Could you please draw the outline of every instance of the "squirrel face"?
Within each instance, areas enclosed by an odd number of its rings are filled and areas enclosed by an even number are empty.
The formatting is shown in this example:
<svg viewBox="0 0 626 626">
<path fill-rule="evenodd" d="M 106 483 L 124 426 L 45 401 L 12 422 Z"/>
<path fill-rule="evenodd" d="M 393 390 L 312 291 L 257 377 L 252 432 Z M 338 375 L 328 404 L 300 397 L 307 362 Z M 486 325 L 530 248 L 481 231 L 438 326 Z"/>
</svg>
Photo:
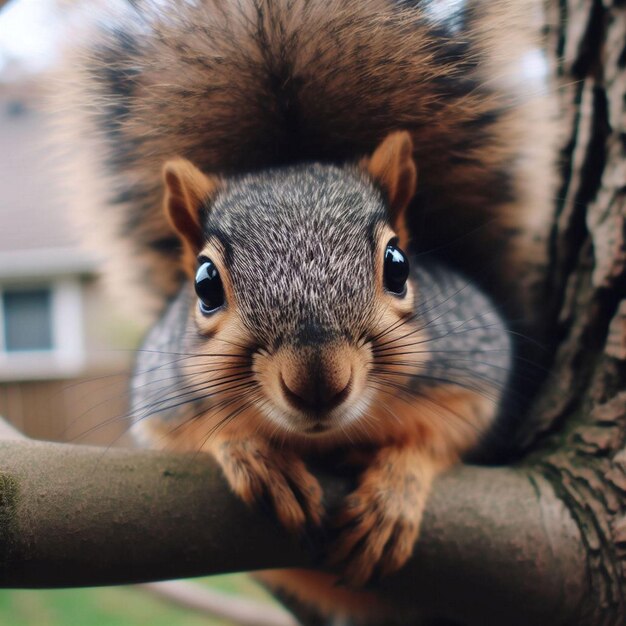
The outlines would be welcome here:
<svg viewBox="0 0 626 626">
<path fill-rule="evenodd" d="M 179 161 L 166 166 L 167 197 L 166 206 L 171 222 L 183 240 L 187 270 L 193 278 L 198 299 L 191 312 L 197 333 L 191 336 L 188 352 L 223 354 L 219 367 L 211 360 L 186 369 L 191 382 L 211 384 L 212 369 L 235 380 L 245 368 L 239 359 L 248 355 L 256 407 L 265 415 L 270 429 L 314 437 L 344 429 L 364 416 L 376 391 L 367 381 L 372 364 L 372 338 L 410 314 L 413 308 L 413 287 L 408 278 L 408 261 L 398 246 L 403 234 L 403 212 L 414 191 L 415 173 L 408 134 L 396 133 L 383 142 L 371 158 L 363 160 L 359 166 L 303 165 L 244 176 L 224 182 L 204 176 L 187 162 Z"/>
<path fill-rule="evenodd" d="M 252 360 L 254 373 L 267 401 L 263 412 L 281 428 L 312 434 L 343 426 L 362 414 L 367 404 L 366 380 L 371 358 L 368 338 L 374 333 L 376 320 L 382 315 L 381 307 L 400 312 L 411 309 L 412 290 L 403 281 L 398 293 L 392 293 L 385 285 L 385 256 L 389 242 L 394 240 L 382 194 L 359 171 L 315 164 L 246 177 L 232 183 L 216 201 L 205 219 L 206 244 L 200 258 L 209 258 L 218 268 L 225 286 L 225 303 L 222 310 L 205 313 L 201 303 L 195 316 L 199 329 L 210 334 L 219 316 L 237 315 L 240 336 L 249 336 L 258 348 Z"/>
</svg>

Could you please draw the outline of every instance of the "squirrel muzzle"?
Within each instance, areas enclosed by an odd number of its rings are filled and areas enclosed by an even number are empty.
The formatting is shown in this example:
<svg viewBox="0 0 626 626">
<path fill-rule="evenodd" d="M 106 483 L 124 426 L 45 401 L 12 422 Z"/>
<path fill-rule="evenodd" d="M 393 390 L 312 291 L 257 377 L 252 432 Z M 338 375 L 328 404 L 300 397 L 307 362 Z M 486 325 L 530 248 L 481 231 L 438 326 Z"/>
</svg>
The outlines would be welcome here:
<svg viewBox="0 0 626 626">
<path fill-rule="evenodd" d="M 284 396 L 295 408 L 306 413 L 322 416 L 329 411 L 342 404 L 349 394 L 352 383 L 352 370 L 351 363 L 342 361 L 336 358 L 333 350 L 323 349 L 306 350 L 299 358 L 294 359 L 293 368 L 288 366 L 281 370 L 280 375 L 281 388 Z"/>
<path fill-rule="evenodd" d="M 263 357 L 264 363 L 257 363 L 257 375 L 281 414 L 281 420 L 287 428 L 308 435 L 320 434 L 345 425 L 355 417 L 355 404 L 362 400 L 370 357 L 368 350 L 351 345 L 346 341 L 333 341 L 312 346 L 289 345 L 282 347 L 272 355 Z"/>
</svg>

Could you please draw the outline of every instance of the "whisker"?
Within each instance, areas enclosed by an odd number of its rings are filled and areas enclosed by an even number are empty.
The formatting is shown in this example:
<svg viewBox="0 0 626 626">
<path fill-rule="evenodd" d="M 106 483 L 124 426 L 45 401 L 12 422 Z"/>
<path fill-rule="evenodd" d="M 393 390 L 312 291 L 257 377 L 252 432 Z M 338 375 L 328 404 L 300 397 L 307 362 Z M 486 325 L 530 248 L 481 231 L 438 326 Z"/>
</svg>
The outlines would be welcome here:
<svg viewBox="0 0 626 626">
<path fill-rule="evenodd" d="M 431 330 L 438 328 L 437 321 L 443 316 L 452 312 L 456 304 L 451 308 L 444 311 L 434 318 L 417 328 L 399 337 L 381 343 L 377 342 L 375 348 L 379 349 L 385 346 L 404 339 L 414 334 L 422 332 L 427 329 Z M 451 329 L 448 333 L 423 340 L 424 341 L 439 339 L 444 338 L 455 333 L 460 328 L 471 321 L 478 319 L 484 315 L 488 315 L 490 312 L 484 312 L 467 319 L 461 319 L 446 323 L 446 327 L 458 321 L 458 325 Z M 494 324 L 466 329 L 463 332 L 474 330 L 486 329 L 498 324 L 496 321 Z"/>
<path fill-rule="evenodd" d="M 246 374 L 214 384 L 201 385 L 197 384 L 185 386 L 189 390 L 180 392 L 180 387 L 176 386 L 163 390 L 156 399 L 152 398 L 141 406 L 135 407 L 128 412 L 105 420 L 94 427 L 74 437 L 71 441 L 79 440 L 106 426 L 119 421 L 131 421 L 131 425 L 155 414 L 171 411 L 184 405 L 203 401 L 218 394 L 225 394 L 245 388 L 246 383 L 240 381 L 249 381 L 250 376 Z M 213 390 L 213 393 L 187 398 L 190 394 L 196 394 L 200 392 Z M 173 390 L 179 392 L 173 395 L 168 394 Z M 224 386 L 232 383 L 238 383 L 231 386 Z"/>
<path fill-rule="evenodd" d="M 398 398 L 404 401 L 414 410 L 416 409 L 414 401 L 418 399 L 427 402 L 436 408 L 443 411 L 443 413 L 439 412 L 436 415 L 443 420 L 447 420 L 450 423 L 455 424 L 449 421 L 451 415 L 458 419 L 461 423 L 465 424 L 478 433 L 483 434 L 483 429 L 476 424 L 472 422 L 471 417 L 461 414 L 438 402 L 424 393 L 414 393 L 410 395 L 408 400 L 405 396 L 405 388 L 401 385 L 390 383 L 384 383 L 396 390 L 392 392 L 382 386 L 372 387 L 378 391 L 385 393 L 395 398 Z M 419 415 L 430 419 L 427 412 Z"/>
<path fill-rule="evenodd" d="M 245 354 L 229 353 L 207 353 L 201 352 L 191 353 L 159 350 L 151 349 L 139 348 L 135 351 L 139 353 L 156 354 L 162 354 L 192 358 L 211 358 L 215 357 L 224 358 L 237 358 L 248 359 L 249 355 Z"/>
<path fill-rule="evenodd" d="M 421 376 L 417 377 L 422 381 L 434 382 L 438 383 L 462 388 L 475 393 L 492 401 L 496 404 L 500 402 L 502 389 L 498 389 L 497 384 L 490 381 L 479 381 L 475 384 L 471 380 L 467 381 L 458 378 L 450 379 L 442 377 L 430 376 Z M 402 375 L 390 374 L 380 375 L 379 380 L 386 382 L 393 382 L 392 376 L 403 380 Z M 490 388 L 479 386 L 478 382 L 486 382 Z M 407 393 L 411 394 L 413 390 L 409 388 Z M 415 391 L 418 395 L 421 392 Z"/>
</svg>

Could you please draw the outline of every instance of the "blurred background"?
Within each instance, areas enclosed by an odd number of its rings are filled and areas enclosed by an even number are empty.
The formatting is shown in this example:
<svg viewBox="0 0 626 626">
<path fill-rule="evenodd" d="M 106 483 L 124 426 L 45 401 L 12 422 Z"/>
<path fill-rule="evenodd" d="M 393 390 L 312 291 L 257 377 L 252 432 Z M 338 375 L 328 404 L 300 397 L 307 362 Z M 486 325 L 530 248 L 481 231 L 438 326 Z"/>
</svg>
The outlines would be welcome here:
<svg viewBox="0 0 626 626">
<path fill-rule="evenodd" d="M 140 339 L 141 329 L 131 320 L 120 315 L 102 287 L 97 260 L 83 250 L 66 217 L 61 196 L 61 181 L 56 174 L 43 107 L 45 77 L 58 59 L 57 47 L 65 21 L 77 4 L 85 5 L 88 0 L 0 0 L 0 414 L 31 438 L 108 446 L 129 444 L 126 433 L 127 383 L 134 348 Z M 54 591 L 0 590 L 0 625 L 13 626 L 189 626 L 263 623 L 265 609 L 271 606 L 269 596 L 243 574 L 199 580 L 191 593 L 219 607 L 225 603 L 213 591 L 251 598 L 259 603 L 256 619 L 233 621 L 207 616 L 206 609 L 179 608 L 194 604 L 174 590 L 174 601 L 159 590 L 128 587 Z M 269 608 L 270 624 L 291 623 Z"/>
<path fill-rule="evenodd" d="M 0 234 L 0 412 L 30 437 L 57 440 L 83 438 L 86 443 L 112 443 L 121 433 L 122 421 L 109 430 L 94 428 L 107 418 L 125 413 L 126 378 L 131 362 L 131 350 L 138 340 L 138 329 L 118 315 L 100 285 L 97 261 L 80 247 L 78 238 L 68 222 L 61 197 L 61 182 L 50 143 L 48 121 L 43 111 L 45 74 L 53 69 L 57 55 L 56 44 L 62 28 L 62 18 L 71 3 L 52 0 L 9 0 L 0 12 Z"/>
</svg>

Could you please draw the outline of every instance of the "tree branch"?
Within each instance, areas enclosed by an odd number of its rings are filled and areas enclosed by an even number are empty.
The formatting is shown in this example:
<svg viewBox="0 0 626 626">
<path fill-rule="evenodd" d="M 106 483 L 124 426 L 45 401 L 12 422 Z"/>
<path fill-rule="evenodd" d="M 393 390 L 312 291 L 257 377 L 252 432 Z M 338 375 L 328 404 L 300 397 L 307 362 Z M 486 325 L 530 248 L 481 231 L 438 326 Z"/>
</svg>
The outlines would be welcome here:
<svg viewBox="0 0 626 626">
<path fill-rule="evenodd" d="M 26 441 L 0 442 L 0 585 L 7 587 L 60 587 L 134 583 L 156 580 L 281 567 L 315 567 L 319 555 L 287 536 L 273 521 L 248 509 L 231 493 L 214 461 L 205 454 L 188 455 L 100 448 Z M 396 604 L 419 604 L 426 612 L 451 619 L 462 617 L 464 624 L 573 624 L 587 592 L 584 551 L 576 525 L 544 479 L 524 469 L 462 467 L 440 478 L 430 500 L 414 557 L 405 570 L 386 580 L 380 592 L 390 596 Z M 331 508 L 345 495 L 347 486 L 335 478 L 321 477 Z M 513 617 L 509 612 L 512 605 L 519 607 Z"/>
</svg>

